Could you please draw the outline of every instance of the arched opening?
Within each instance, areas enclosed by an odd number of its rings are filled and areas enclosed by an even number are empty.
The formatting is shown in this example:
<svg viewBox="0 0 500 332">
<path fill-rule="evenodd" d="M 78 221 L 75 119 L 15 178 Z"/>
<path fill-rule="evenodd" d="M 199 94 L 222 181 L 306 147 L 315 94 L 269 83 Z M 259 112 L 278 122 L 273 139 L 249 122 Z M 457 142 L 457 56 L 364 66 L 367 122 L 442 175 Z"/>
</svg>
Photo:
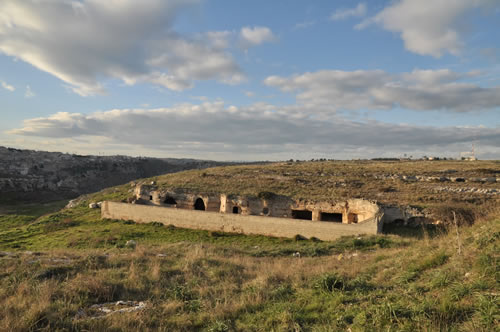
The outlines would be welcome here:
<svg viewBox="0 0 500 332">
<path fill-rule="evenodd" d="M 262 211 L 263 215 L 268 215 L 269 213 L 269 208 L 268 207 L 264 207 Z"/>
<path fill-rule="evenodd" d="M 199 198 L 197 198 L 194 205 L 194 209 L 196 210 L 205 211 L 206 208 L 203 199 Z"/>
<path fill-rule="evenodd" d="M 164 203 L 167 204 L 171 205 L 175 205 L 177 204 L 176 200 L 172 197 L 171 196 L 167 196 L 165 199 Z"/>
<path fill-rule="evenodd" d="M 149 200 L 153 200 L 153 196 L 151 194 L 149 197 Z"/>
<path fill-rule="evenodd" d="M 238 206 L 234 206 L 232 210 L 232 213 L 234 214 L 238 214 L 242 211 L 241 210 Z"/>
</svg>

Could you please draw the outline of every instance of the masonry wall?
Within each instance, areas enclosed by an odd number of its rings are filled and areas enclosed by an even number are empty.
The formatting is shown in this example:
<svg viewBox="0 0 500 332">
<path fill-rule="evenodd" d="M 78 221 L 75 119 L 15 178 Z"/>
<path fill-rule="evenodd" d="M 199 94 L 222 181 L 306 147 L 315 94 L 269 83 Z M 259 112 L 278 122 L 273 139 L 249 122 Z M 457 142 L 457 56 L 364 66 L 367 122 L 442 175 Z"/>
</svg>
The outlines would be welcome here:
<svg viewBox="0 0 500 332">
<path fill-rule="evenodd" d="M 249 234 L 256 234 L 280 237 L 293 237 L 298 234 L 308 238 L 313 237 L 326 241 L 333 240 L 345 235 L 376 234 L 378 227 L 378 218 L 373 218 L 367 221 L 356 224 L 344 224 L 316 221 L 298 220 L 281 218 L 228 214 L 214 212 L 187 210 L 163 207 L 121 203 L 107 201 L 102 203 L 101 210 L 101 218 L 132 220 L 139 223 L 160 222 L 166 225 L 171 224 L 177 227 Z"/>
</svg>

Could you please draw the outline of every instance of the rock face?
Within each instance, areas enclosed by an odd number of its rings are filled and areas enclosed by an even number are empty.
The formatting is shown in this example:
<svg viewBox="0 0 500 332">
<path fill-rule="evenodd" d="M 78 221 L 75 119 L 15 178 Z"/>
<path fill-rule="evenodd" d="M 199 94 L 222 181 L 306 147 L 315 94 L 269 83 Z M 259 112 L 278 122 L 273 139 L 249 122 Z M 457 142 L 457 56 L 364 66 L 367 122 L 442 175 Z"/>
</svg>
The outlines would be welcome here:
<svg viewBox="0 0 500 332">
<path fill-rule="evenodd" d="M 198 169 L 229 164 L 210 161 L 204 161 L 189 159 L 165 159 L 119 156 L 85 156 L 53 152 L 34 151 L 0 147 L 0 200 L 32 200 L 41 201 L 72 198 L 82 194 L 98 191 L 104 188 L 128 182 L 134 179 L 147 177 L 190 169 Z"/>
</svg>

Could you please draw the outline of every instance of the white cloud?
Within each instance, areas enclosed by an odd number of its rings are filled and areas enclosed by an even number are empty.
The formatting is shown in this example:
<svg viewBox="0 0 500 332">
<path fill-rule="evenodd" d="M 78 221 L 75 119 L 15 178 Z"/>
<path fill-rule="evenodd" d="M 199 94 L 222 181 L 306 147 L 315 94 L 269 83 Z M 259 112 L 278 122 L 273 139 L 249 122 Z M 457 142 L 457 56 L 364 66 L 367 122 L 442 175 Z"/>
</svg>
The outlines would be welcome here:
<svg viewBox="0 0 500 332">
<path fill-rule="evenodd" d="M 247 48 L 259 45 L 268 42 L 272 42 L 276 40 L 276 37 L 271 30 L 267 27 L 262 26 L 248 27 L 249 26 L 241 28 L 239 37 L 240 39 L 240 44 L 243 48 Z"/>
<path fill-rule="evenodd" d="M 335 12 L 331 14 L 330 19 L 335 21 L 338 20 L 343 20 L 352 17 L 361 17 L 365 15 L 367 11 L 367 7 L 365 3 L 359 3 L 356 7 L 352 8 L 347 8 L 349 9 L 344 8 L 336 10 Z"/>
<path fill-rule="evenodd" d="M 329 110 L 351 110 L 390 109 L 398 107 L 413 110 L 444 110 L 456 112 L 470 112 L 496 108 L 500 107 L 500 86 L 484 87 L 462 81 L 470 77 L 477 76 L 477 72 L 463 73 L 457 73 L 444 68 L 440 70 L 415 70 L 409 73 L 393 74 L 380 70 L 361 70 L 353 71 L 325 70 L 288 77 L 270 76 L 263 82 L 267 85 L 277 87 L 283 91 L 297 93 L 297 100 L 301 103 L 307 105 L 327 105 Z"/>
<path fill-rule="evenodd" d="M 0 81 L 1 86 L 5 89 L 11 92 L 15 91 L 15 87 L 3 81 Z"/>
<path fill-rule="evenodd" d="M 41 3 L 36 0 L 19 1 L 15 0 L 3 0 L 0 4 L 0 52 L 22 60 L 43 71 L 50 73 L 66 83 L 76 93 L 85 96 L 105 93 L 106 89 L 103 81 L 107 78 L 119 79 L 128 84 L 147 82 L 159 85 L 178 91 L 192 87 L 194 81 L 213 79 L 223 82 L 236 83 L 243 80 L 244 75 L 230 54 L 224 50 L 223 33 L 210 34 L 210 40 L 183 37 L 173 31 L 172 24 L 177 12 L 187 5 L 196 4 L 200 0 L 148 0 L 139 2 L 134 0 L 112 1 L 85 0 L 79 1 L 52 0 Z"/>
<path fill-rule="evenodd" d="M 29 85 L 27 85 L 26 88 L 24 96 L 26 98 L 31 98 L 35 97 L 35 93 L 34 93 Z"/>
<path fill-rule="evenodd" d="M 373 23 L 380 25 L 385 29 L 400 34 L 405 44 L 406 49 L 417 54 L 439 57 L 448 52 L 454 55 L 458 55 L 465 45 L 460 34 L 463 29 L 462 22 L 462 18 L 469 12 L 477 8 L 484 8 L 490 6 L 498 6 L 498 3 L 493 0 L 401 0 L 392 3 L 373 17 L 364 21 L 356 26 L 359 30 Z"/>
<path fill-rule="evenodd" d="M 157 153 L 210 158 L 234 159 L 291 158 L 304 158 L 317 155 L 326 156 L 334 154 L 336 158 L 392 156 L 402 151 L 416 155 L 437 151 L 449 155 L 453 151 L 460 152 L 473 141 L 480 145 L 482 150 L 499 155 L 500 128 L 470 127 L 440 127 L 391 124 L 374 121 L 359 122 L 348 120 L 332 113 L 325 115 L 312 106 L 277 106 L 265 103 L 258 103 L 244 107 L 228 106 L 221 101 L 198 104 L 185 104 L 170 108 L 146 109 L 118 109 L 87 114 L 60 112 L 47 117 L 26 119 L 22 128 L 11 130 L 8 135 L 18 135 L 27 139 L 36 137 L 61 143 L 60 149 L 68 147 L 68 140 L 83 142 L 102 141 L 100 149 L 110 149 L 115 146 L 127 147 L 131 151 L 144 155 L 144 151 L 153 151 Z"/>
</svg>

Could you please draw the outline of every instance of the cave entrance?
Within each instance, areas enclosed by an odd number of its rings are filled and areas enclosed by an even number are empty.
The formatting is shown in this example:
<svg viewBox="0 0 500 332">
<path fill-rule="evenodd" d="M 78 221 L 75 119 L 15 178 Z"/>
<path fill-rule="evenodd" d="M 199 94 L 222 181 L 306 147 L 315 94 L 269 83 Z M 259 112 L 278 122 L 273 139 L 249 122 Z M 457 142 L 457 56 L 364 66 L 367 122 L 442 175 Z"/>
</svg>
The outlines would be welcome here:
<svg viewBox="0 0 500 332">
<path fill-rule="evenodd" d="M 308 220 L 312 220 L 312 211 L 306 210 L 292 210 L 292 218 L 295 219 Z"/>
<path fill-rule="evenodd" d="M 164 203 L 167 204 L 171 205 L 175 205 L 177 204 L 176 200 L 172 197 L 171 196 L 167 196 L 165 199 Z"/>
<path fill-rule="evenodd" d="M 205 211 L 206 209 L 205 204 L 202 198 L 197 198 L 194 205 L 194 209 L 196 210 Z"/>
<path fill-rule="evenodd" d="M 331 213 L 321 212 L 320 215 L 320 220 L 323 221 L 334 222 L 338 222 L 342 223 L 343 216 L 342 213 Z"/>
<path fill-rule="evenodd" d="M 240 214 L 241 212 L 241 210 L 239 206 L 234 206 L 232 210 L 232 213 L 235 214 Z"/>
</svg>

